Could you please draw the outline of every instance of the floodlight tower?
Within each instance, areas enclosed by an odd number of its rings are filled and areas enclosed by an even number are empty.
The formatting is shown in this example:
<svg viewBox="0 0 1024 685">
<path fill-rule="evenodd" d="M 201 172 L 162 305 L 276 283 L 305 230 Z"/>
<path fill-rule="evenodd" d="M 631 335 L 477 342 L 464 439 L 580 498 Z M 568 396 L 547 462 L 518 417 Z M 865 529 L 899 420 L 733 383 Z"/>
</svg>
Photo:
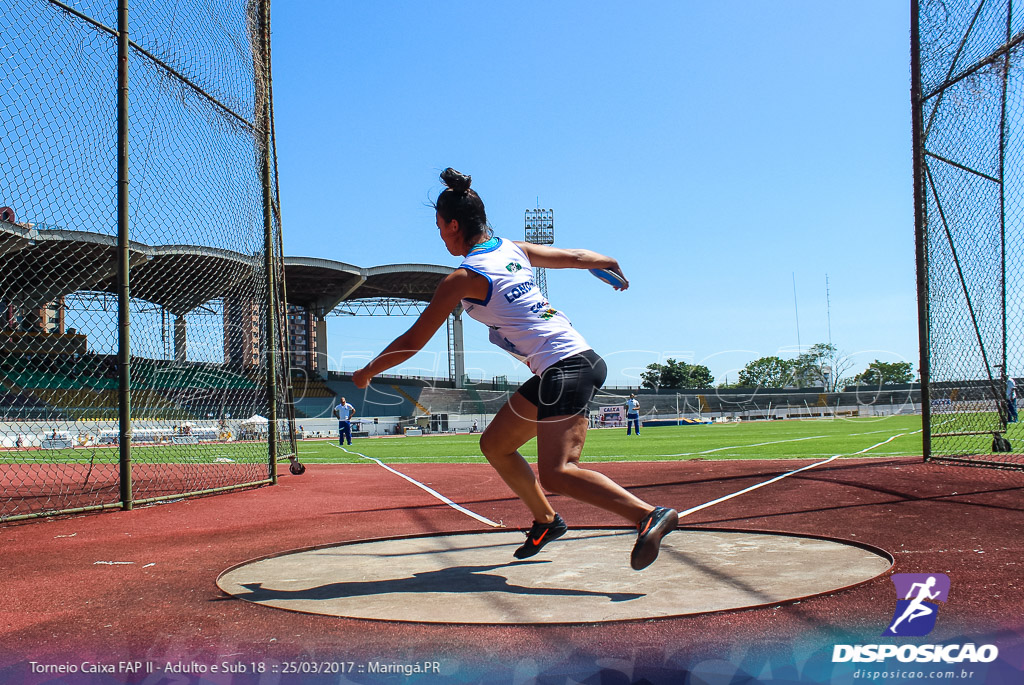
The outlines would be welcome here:
<svg viewBox="0 0 1024 685">
<path fill-rule="evenodd" d="M 543 245 L 554 244 L 553 209 L 535 209 L 525 211 L 525 238 L 526 242 Z M 546 278 L 546 269 L 539 267 L 534 269 L 535 280 L 544 297 L 548 298 Z"/>
</svg>

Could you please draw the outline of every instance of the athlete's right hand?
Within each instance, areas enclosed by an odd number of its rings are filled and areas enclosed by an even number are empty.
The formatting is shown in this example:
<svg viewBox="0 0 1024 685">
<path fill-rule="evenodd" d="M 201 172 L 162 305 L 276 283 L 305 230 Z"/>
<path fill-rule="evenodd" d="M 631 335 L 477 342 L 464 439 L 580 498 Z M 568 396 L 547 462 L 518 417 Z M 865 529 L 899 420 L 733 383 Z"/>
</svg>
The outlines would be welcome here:
<svg viewBox="0 0 1024 685">
<path fill-rule="evenodd" d="M 365 367 L 358 370 L 353 374 L 353 382 L 358 388 L 363 389 L 367 387 L 372 379 L 372 373 L 371 375 Z"/>
</svg>

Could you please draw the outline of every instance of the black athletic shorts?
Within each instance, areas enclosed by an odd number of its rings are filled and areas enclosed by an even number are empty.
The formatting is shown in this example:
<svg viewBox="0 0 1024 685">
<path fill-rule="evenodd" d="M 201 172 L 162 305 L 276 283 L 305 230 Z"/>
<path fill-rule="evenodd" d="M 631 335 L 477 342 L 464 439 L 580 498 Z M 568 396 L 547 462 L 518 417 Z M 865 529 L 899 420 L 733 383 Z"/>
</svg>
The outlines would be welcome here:
<svg viewBox="0 0 1024 685">
<path fill-rule="evenodd" d="M 517 392 L 538 409 L 538 420 L 559 416 L 581 414 L 589 417 L 589 404 L 606 379 L 607 369 L 605 362 L 594 350 L 588 350 L 557 362 L 543 371 L 540 376 L 535 375 L 523 384 Z"/>
</svg>

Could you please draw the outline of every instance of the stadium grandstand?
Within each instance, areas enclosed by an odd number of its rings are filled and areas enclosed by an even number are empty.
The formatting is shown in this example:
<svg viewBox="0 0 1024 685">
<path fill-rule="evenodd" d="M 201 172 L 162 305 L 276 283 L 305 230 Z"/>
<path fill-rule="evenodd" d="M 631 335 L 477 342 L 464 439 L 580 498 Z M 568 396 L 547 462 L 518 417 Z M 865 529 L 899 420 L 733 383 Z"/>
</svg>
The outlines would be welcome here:
<svg viewBox="0 0 1024 685">
<path fill-rule="evenodd" d="M 21 296 L 0 302 L 0 413 L 5 421 L 117 419 L 117 356 L 90 348 L 89 331 L 69 328 L 66 323 L 78 297 L 114 295 L 117 269 L 76 268 L 77 263 L 116 265 L 116 240 L 105 235 L 0 220 L 0 293 L 17 293 Z M 133 242 L 130 256 L 133 266 L 133 296 L 153 304 L 170 322 L 166 357 L 133 360 L 133 403 L 140 415 L 154 419 L 181 420 L 243 415 L 262 401 L 259 371 L 260 330 L 247 302 L 233 301 L 233 288 L 207 274 L 230 272 L 236 264 L 251 264 L 253 257 L 221 249 L 191 246 L 153 246 Z M 351 383 L 327 377 L 325 317 L 360 312 L 405 313 L 428 301 L 438 283 L 452 269 L 433 265 L 386 265 L 367 269 L 325 259 L 286 258 L 285 273 L 289 310 L 288 325 L 295 404 L 300 416 L 328 415 L 337 394 L 356 394 Z M 204 307 L 222 316 L 223 359 L 196 362 L 189 347 L 188 317 Z M 424 381 L 396 379 L 394 386 L 409 386 L 400 393 L 384 393 L 369 402 L 381 413 L 410 415 Z M 452 339 L 452 347 L 461 358 L 462 335 Z"/>
<path fill-rule="evenodd" d="M 462 370 L 461 310 L 449 317 L 449 378 L 383 377 L 365 391 L 356 388 L 349 375 L 327 370 L 327 316 L 417 314 L 451 267 L 423 264 L 397 264 L 367 268 L 320 258 L 286 257 L 284 261 L 288 311 L 287 323 L 294 413 L 297 421 L 321 420 L 325 432 L 338 396 L 358 401 L 360 417 L 421 424 L 428 430 L 458 430 L 486 423 L 516 387 L 469 380 Z M 77 297 L 110 295 L 116 287 L 115 269 L 73 269 L 84 253 L 90 253 L 89 263 L 114 264 L 116 244 L 109 236 L 0 221 L 1 261 L 12 267 L 0 269 L 0 292 L 31 292 L 18 302 L 1 302 L 0 415 L 5 422 L 114 421 L 118 414 L 116 356 L 91 349 L 88 332 L 65 325 Z M 166 422 L 244 419 L 263 403 L 259 364 L 260 330 L 246 302 L 233 299 L 231 284 L 205 275 L 251 262 L 253 257 L 221 249 L 191 246 L 154 246 L 132 243 L 133 294 L 162 311 L 169 322 L 165 358 L 142 358 L 133 363 L 133 403 L 138 416 Z M 638 393 L 648 421 L 670 418 L 761 419 L 870 415 L 920 410 L 920 390 L 915 386 L 887 386 L 883 388 L 850 388 L 834 394 L 818 389 L 743 389 L 657 392 L 635 387 L 607 389 L 594 400 L 594 409 L 622 404 L 630 392 Z M 223 358 L 197 362 L 189 348 L 188 317 L 204 307 L 222 317 Z M 32 274 L 31 285 L 19 281 Z"/>
</svg>

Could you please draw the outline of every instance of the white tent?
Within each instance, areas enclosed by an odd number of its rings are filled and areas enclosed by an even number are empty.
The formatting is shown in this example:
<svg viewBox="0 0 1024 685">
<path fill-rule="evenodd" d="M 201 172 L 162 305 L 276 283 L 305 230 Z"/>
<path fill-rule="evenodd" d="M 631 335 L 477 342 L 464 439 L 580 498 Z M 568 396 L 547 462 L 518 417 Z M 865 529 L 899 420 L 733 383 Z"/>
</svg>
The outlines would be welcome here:
<svg viewBox="0 0 1024 685">
<path fill-rule="evenodd" d="M 254 414 L 253 416 L 243 421 L 241 425 L 264 425 L 268 424 L 268 419 L 258 414 Z"/>
</svg>

